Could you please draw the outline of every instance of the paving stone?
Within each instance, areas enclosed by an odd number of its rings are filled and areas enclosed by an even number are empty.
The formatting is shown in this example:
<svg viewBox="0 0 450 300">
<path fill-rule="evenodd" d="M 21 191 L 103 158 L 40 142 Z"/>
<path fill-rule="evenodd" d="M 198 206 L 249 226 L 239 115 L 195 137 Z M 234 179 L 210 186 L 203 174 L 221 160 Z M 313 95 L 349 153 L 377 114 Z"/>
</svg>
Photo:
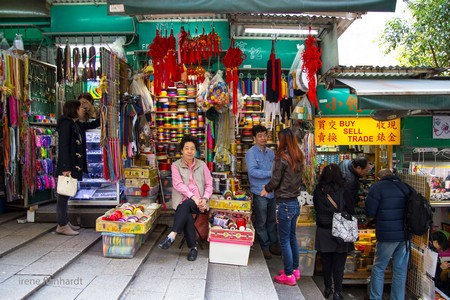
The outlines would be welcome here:
<svg viewBox="0 0 450 300">
<path fill-rule="evenodd" d="M 152 292 L 140 290 L 136 290 L 132 289 L 134 290 L 130 290 L 124 295 L 119 299 L 124 300 L 140 300 L 144 299 L 159 300 L 163 300 L 164 298 L 164 293 Z"/>
<path fill-rule="evenodd" d="M 139 273 L 133 280 L 130 284 L 129 288 L 126 290 L 141 290 L 145 291 L 165 294 L 172 278 L 172 272 L 162 273 L 161 272 L 160 276 L 147 276 L 147 274 L 139 272 Z"/>
<path fill-rule="evenodd" d="M 180 256 L 180 258 L 173 275 L 172 278 L 192 278 L 205 279 L 207 278 L 208 262 L 208 258 L 204 257 L 199 257 L 193 262 L 187 260 L 184 256 Z"/>
<path fill-rule="evenodd" d="M 73 236 L 69 236 L 58 234 L 54 231 L 52 231 L 47 234 L 44 235 L 33 241 L 34 244 L 39 245 L 39 247 L 42 247 L 42 245 L 47 246 L 52 246 L 53 248 L 54 249 L 60 245 L 73 238 Z"/>
<path fill-rule="evenodd" d="M 62 252 L 58 251 L 54 251 L 48 253 L 36 261 L 19 272 L 19 274 L 25 275 L 23 274 L 47 275 L 51 275 L 57 272 L 62 269 L 65 265 L 69 263 L 79 255 L 80 255 L 80 251 L 68 251 Z"/>
<path fill-rule="evenodd" d="M 272 282 L 270 277 L 264 276 L 266 277 L 259 277 L 258 278 L 256 274 L 254 277 L 241 277 L 241 286 L 243 299 L 255 299 L 255 300 L 259 299 L 263 299 L 267 300 L 272 299 L 278 299 L 278 296 Z M 295 288 L 299 291 L 298 286 L 290 287 Z"/>
<path fill-rule="evenodd" d="M 56 224 L 44 223 L 29 223 L 25 224 L 18 224 L 23 226 L 19 229 L 14 232 L 15 237 L 16 236 L 25 236 L 34 237 L 38 236 L 55 228 Z"/>
<path fill-rule="evenodd" d="M 129 282 L 133 277 L 129 275 L 119 275 L 102 275 L 96 276 L 92 282 L 78 295 L 77 300 L 107 299 L 118 299 L 122 294 Z M 107 284 L 107 288 L 105 288 L 105 284 Z"/>
<path fill-rule="evenodd" d="M 101 238 L 101 235 L 93 229 L 81 229 L 79 235 L 72 238 L 66 241 L 56 248 L 55 247 L 54 251 L 66 251 L 69 249 L 72 251 L 82 251 Z"/>
<path fill-rule="evenodd" d="M 4 282 L 6 280 L 10 277 L 14 275 L 22 269 L 24 268 L 24 266 L 18 265 L 0 263 L 0 283 Z"/>
<path fill-rule="evenodd" d="M 200 279 L 176 278 L 172 278 L 170 282 L 164 299 L 171 300 L 176 300 L 181 299 L 185 300 L 189 299 L 196 300 L 200 299 L 204 299 L 205 296 L 206 280 Z"/>
<path fill-rule="evenodd" d="M 242 295 L 240 292 L 236 293 L 232 291 L 224 291 L 213 289 L 214 290 L 209 290 L 207 289 L 205 297 L 205 300 L 219 300 L 228 299 L 239 300 L 243 300 Z M 266 298 L 261 298 L 264 299 Z"/>
<path fill-rule="evenodd" d="M 41 285 L 44 285 L 46 280 L 48 279 L 48 276 L 30 275 L 13 275 L 9 279 L 5 281 L 0 284 L 0 294 L 2 299 L 6 299 L 11 300 L 20 299 L 24 298 L 31 293 Z"/>
<path fill-rule="evenodd" d="M 31 238 L 27 236 L 18 236 L 10 235 L 4 237 L 0 239 L 0 257 L 3 256 L 8 253 L 22 245 L 30 241 L 33 238 Z"/>
<path fill-rule="evenodd" d="M 36 247 L 30 245 L 30 246 L 21 247 L 10 253 L 6 255 L 0 259 L 0 263 L 21 265 L 25 267 L 33 263 L 39 259 L 53 250 L 54 246 L 50 245 L 40 245 Z"/>
<path fill-rule="evenodd" d="M 52 284 L 48 284 L 44 287 L 40 289 L 46 288 L 45 289 L 45 295 L 44 293 L 40 293 L 40 290 L 27 299 L 31 300 L 53 300 L 70 299 L 74 299 L 83 291 L 80 289 L 72 288 L 50 285 Z"/>
</svg>

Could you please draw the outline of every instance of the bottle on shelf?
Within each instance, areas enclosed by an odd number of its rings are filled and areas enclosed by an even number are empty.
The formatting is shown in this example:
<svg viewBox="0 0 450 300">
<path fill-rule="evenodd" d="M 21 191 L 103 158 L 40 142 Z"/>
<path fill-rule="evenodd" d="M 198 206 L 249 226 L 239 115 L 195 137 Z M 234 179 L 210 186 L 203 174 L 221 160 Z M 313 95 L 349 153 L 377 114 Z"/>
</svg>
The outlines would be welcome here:
<svg viewBox="0 0 450 300">
<path fill-rule="evenodd" d="M 446 178 L 445 179 L 445 188 L 447 192 L 450 192 L 450 171 L 448 171 L 448 174 Z"/>
</svg>

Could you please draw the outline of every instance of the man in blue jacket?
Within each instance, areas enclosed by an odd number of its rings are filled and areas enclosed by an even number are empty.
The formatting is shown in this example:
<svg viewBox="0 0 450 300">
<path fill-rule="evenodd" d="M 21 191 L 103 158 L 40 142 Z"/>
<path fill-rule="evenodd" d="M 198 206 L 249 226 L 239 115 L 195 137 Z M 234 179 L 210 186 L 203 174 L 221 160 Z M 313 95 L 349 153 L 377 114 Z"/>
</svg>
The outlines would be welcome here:
<svg viewBox="0 0 450 300">
<path fill-rule="evenodd" d="M 272 193 L 264 197 L 259 195 L 263 188 L 270 180 L 272 175 L 272 168 L 274 157 L 274 152 L 266 146 L 267 142 L 267 128 L 261 125 L 255 125 L 252 129 L 252 133 L 255 143 L 248 151 L 245 157 L 250 185 L 250 190 L 253 194 L 253 212 L 255 216 L 255 222 L 254 226 L 265 258 L 268 259 L 273 258 L 270 249 L 274 250 L 277 244 L 276 229 L 276 204 Z"/>
<path fill-rule="evenodd" d="M 370 300 L 382 300 L 384 281 L 384 272 L 392 256 L 393 276 L 390 297 L 391 300 L 404 300 L 409 253 L 406 243 L 409 238 L 406 233 L 404 226 L 405 211 L 408 200 L 406 196 L 409 192 L 408 187 L 388 169 L 381 169 L 378 174 L 380 181 L 371 186 L 365 202 L 365 211 L 369 219 L 375 219 L 377 245 L 370 283 Z"/>
</svg>

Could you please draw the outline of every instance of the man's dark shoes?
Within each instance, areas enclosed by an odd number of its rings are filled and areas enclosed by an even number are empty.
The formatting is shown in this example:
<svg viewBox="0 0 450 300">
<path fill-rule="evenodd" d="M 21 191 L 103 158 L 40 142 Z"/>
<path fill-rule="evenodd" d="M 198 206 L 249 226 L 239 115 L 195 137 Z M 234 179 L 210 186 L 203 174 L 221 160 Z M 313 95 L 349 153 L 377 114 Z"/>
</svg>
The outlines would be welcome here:
<svg viewBox="0 0 450 300">
<path fill-rule="evenodd" d="M 162 250 L 166 250 L 175 242 L 168 237 L 166 237 L 164 241 L 159 244 L 159 248 L 164 249 Z"/>
<path fill-rule="evenodd" d="M 329 296 L 333 293 L 333 289 L 331 288 L 327 288 L 325 289 L 323 294 L 326 299 L 328 299 Z"/>
<path fill-rule="evenodd" d="M 279 244 L 277 242 L 276 244 L 272 244 L 269 248 L 269 249 L 271 253 L 272 254 L 277 256 L 281 256 L 282 252 L 281 254 L 281 248 Z"/>
<path fill-rule="evenodd" d="M 265 259 L 271 259 L 272 257 L 272 255 L 270 251 L 268 250 L 270 249 L 263 249 L 262 251 Z"/>
<path fill-rule="evenodd" d="M 190 250 L 190 251 L 187 257 L 188 261 L 195 261 L 197 257 L 198 252 L 197 249 L 193 248 L 191 249 Z"/>
<path fill-rule="evenodd" d="M 333 295 L 333 300 L 342 300 L 344 299 L 343 295 L 339 292 L 335 292 Z"/>
</svg>

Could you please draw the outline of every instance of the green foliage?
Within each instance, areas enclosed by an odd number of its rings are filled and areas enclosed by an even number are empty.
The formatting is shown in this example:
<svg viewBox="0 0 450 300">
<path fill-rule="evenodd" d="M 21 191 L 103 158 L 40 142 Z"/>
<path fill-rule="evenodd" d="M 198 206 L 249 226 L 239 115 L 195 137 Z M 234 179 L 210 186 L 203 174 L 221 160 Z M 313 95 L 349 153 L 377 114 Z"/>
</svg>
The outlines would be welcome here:
<svg viewBox="0 0 450 300">
<path fill-rule="evenodd" d="M 407 11 L 411 16 L 399 18 L 397 17 L 386 22 L 384 30 L 381 37 L 381 45 L 386 54 L 395 51 L 399 56 L 401 64 L 409 67 L 422 66 L 429 66 L 437 68 L 443 68 L 448 70 L 450 67 L 450 0 L 410 0 L 407 4 Z"/>
</svg>

